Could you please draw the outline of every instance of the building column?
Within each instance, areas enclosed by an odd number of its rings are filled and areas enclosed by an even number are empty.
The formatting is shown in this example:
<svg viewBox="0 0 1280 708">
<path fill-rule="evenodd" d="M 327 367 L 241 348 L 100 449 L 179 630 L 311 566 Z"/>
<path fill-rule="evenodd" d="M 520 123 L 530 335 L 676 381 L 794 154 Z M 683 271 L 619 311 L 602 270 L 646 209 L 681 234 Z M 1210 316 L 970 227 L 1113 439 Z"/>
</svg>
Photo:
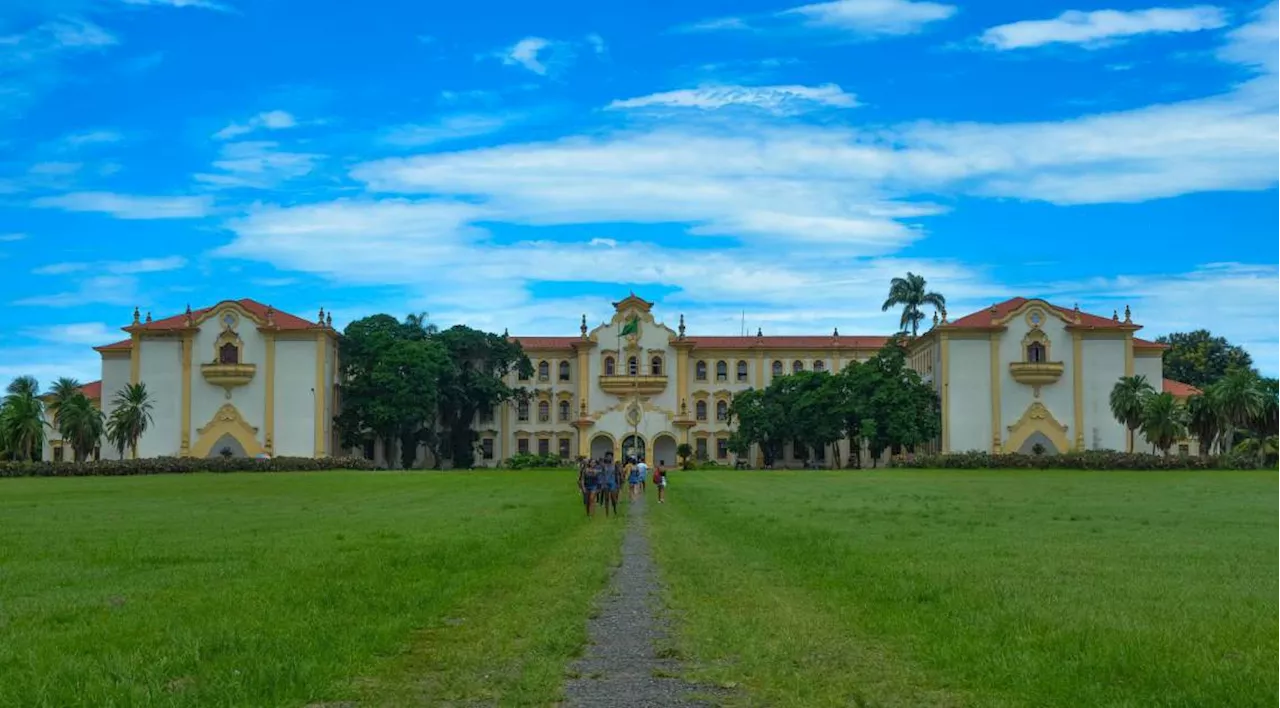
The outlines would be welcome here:
<svg viewBox="0 0 1280 708">
<path fill-rule="evenodd" d="M 182 368 L 180 415 L 180 439 L 179 456 L 186 458 L 190 453 L 191 415 L 193 341 L 194 333 L 187 331 L 182 333 L 181 346 Z"/>
<path fill-rule="evenodd" d="M 314 458 L 324 457 L 324 449 L 323 438 L 324 432 L 324 415 L 325 403 L 324 380 L 326 353 L 325 344 L 326 338 L 324 332 L 317 333 L 315 356 L 313 427 L 314 442 L 313 449 Z"/>
<path fill-rule="evenodd" d="M 1001 454 L 1003 437 L 1002 426 L 1001 403 L 1001 370 L 999 358 L 999 332 L 992 332 L 990 336 L 990 368 L 991 424 L 992 431 L 991 450 L 993 454 Z"/>
<path fill-rule="evenodd" d="M 273 332 L 264 332 L 265 357 L 264 398 L 264 447 L 267 454 L 274 456 L 274 430 L 275 414 L 274 409 L 276 340 Z"/>
<path fill-rule="evenodd" d="M 1085 450 L 1084 425 L 1084 410 L 1083 351 L 1083 332 L 1073 331 L 1073 360 L 1072 364 L 1074 416 L 1073 421 L 1074 429 L 1073 434 L 1075 447 L 1077 451 Z"/>
<path fill-rule="evenodd" d="M 941 452 L 946 453 L 950 452 L 949 435 L 949 341 L 946 332 L 940 332 L 939 336 L 940 356 L 940 397 L 942 410 L 941 431 Z"/>
</svg>

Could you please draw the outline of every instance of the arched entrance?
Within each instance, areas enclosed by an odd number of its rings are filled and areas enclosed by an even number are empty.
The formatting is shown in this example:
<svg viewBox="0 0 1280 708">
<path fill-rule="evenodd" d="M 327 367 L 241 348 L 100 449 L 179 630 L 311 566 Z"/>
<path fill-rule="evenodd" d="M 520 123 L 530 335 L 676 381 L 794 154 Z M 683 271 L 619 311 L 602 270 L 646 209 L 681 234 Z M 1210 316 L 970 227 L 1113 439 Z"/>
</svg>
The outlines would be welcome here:
<svg viewBox="0 0 1280 708">
<path fill-rule="evenodd" d="M 1016 423 L 1007 427 L 1010 434 L 1004 448 L 1029 453 L 1037 441 L 1044 446 L 1047 453 L 1064 453 L 1071 449 L 1066 434 L 1067 426 L 1058 422 L 1047 408 L 1040 402 L 1036 401 L 1031 404 Z"/>
<path fill-rule="evenodd" d="M 247 457 L 248 455 L 243 446 L 237 438 L 230 433 L 225 433 L 213 443 L 205 458 L 224 457 Z"/>
<path fill-rule="evenodd" d="M 678 446 L 675 439 L 671 434 L 663 433 L 655 437 L 653 444 L 653 460 L 649 461 L 652 465 L 660 463 L 669 466 L 674 465 L 678 463 L 676 450 Z"/>
<path fill-rule="evenodd" d="M 623 460 L 624 459 L 632 458 L 637 459 L 644 457 L 645 451 L 645 441 L 642 436 L 634 434 L 628 434 L 623 440 L 621 450 Z"/>
<path fill-rule="evenodd" d="M 593 459 L 602 459 L 614 452 L 614 439 L 608 433 L 599 433 L 591 439 L 590 448 L 590 457 Z"/>
<path fill-rule="evenodd" d="M 1029 434 L 1025 440 L 1016 452 L 1029 455 L 1037 453 L 1036 447 L 1038 444 L 1041 448 L 1038 454 L 1062 454 L 1064 451 L 1057 448 L 1056 444 L 1047 436 L 1044 433 L 1037 430 Z"/>
<path fill-rule="evenodd" d="M 238 450 L 232 446 L 233 455 L 256 456 L 264 452 L 262 445 L 256 440 L 257 428 L 250 426 L 232 404 L 226 403 L 220 407 L 208 424 L 197 430 L 198 437 L 190 452 L 190 457 L 205 458 L 219 455 L 223 447 L 230 447 L 225 439 L 228 436 L 238 443 Z"/>
</svg>

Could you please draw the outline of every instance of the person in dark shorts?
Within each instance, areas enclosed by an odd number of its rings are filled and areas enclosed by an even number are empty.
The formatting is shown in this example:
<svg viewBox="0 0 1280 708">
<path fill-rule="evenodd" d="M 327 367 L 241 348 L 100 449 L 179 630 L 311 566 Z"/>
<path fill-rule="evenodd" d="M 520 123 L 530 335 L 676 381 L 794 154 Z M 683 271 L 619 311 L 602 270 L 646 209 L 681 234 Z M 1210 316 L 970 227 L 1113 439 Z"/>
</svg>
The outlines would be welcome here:
<svg viewBox="0 0 1280 708">
<path fill-rule="evenodd" d="M 658 500 L 660 504 L 665 502 L 667 483 L 667 474 L 664 460 L 659 460 L 657 465 L 654 469 L 654 482 L 658 489 Z"/>
<path fill-rule="evenodd" d="M 599 470 L 594 460 L 584 460 L 579 466 L 579 487 L 588 517 L 593 517 L 596 495 L 600 485 Z"/>
<path fill-rule="evenodd" d="M 612 513 L 616 516 L 621 483 L 621 469 L 619 465 L 612 463 L 607 464 L 602 475 L 605 493 L 605 505 L 606 515 L 612 508 Z"/>
</svg>

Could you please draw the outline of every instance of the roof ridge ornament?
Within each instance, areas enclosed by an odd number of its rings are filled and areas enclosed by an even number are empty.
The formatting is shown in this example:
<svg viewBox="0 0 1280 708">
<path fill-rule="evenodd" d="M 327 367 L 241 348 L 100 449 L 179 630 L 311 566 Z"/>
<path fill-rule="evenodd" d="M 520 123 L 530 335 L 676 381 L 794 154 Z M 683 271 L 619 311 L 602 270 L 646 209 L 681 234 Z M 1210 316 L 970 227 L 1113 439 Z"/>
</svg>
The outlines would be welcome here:
<svg viewBox="0 0 1280 708">
<path fill-rule="evenodd" d="M 686 337 L 686 327 L 683 313 L 679 315 L 678 334 L 678 338 L 682 340 Z"/>
<path fill-rule="evenodd" d="M 586 314 L 584 313 L 581 318 L 580 329 L 581 338 L 586 339 L 588 335 L 588 329 L 586 317 Z"/>
<path fill-rule="evenodd" d="M 133 313 L 132 320 L 132 324 L 136 326 L 140 324 L 140 318 L 141 316 L 139 308 L 136 305 Z"/>
<path fill-rule="evenodd" d="M 150 311 L 147 311 L 145 319 L 145 323 L 149 324 L 153 321 L 152 319 L 152 315 Z"/>
<path fill-rule="evenodd" d="M 1120 320 L 1119 321 L 1118 311 L 1117 311 L 1113 309 L 1113 316 L 1112 318 L 1113 322 L 1119 322 Z"/>
<path fill-rule="evenodd" d="M 1124 311 L 1124 324 L 1130 324 L 1132 323 L 1130 306 L 1126 304 Z"/>
<path fill-rule="evenodd" d="M 184 317 L 184 323 L 187 328 L 193 326 L 193 315 L 191 307 L 189 303 L 188 303 L 185 310 Z"/>
</svg>

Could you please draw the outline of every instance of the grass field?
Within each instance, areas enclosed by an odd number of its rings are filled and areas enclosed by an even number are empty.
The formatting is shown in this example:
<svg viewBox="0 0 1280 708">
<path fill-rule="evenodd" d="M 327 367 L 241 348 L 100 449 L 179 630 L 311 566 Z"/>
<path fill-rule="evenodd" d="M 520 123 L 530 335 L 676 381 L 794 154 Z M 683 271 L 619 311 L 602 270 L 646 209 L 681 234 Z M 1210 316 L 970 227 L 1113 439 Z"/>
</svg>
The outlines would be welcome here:
<svg viewBox="0 0 1280 708">
<path fill-rule="evenodd" d="M 677 622 L 677 648 L 695 678 L 735 688 L 736 703 L 775 706 L 1232 706 L 1275 705 L 1277 693 L 1277 485 L 1275 473 L 875 472 L 690 472 L 673 475 L 672 502 L 650 513 L 650 533 Z"/>
<path fill-rule="evenodd" d="M 544 705 L 560 696 L 566 663 L 585 643 L 585 618 L 618 553 L 622 524 L 584 522 L 570 472 L 373 474 L 369 473 L 245 474 L 105 478 L 0 480 L 0 706 L 294 706 L 356 698 L 364 705 L 438 705 L 448 701 Z"/>
</svg>

